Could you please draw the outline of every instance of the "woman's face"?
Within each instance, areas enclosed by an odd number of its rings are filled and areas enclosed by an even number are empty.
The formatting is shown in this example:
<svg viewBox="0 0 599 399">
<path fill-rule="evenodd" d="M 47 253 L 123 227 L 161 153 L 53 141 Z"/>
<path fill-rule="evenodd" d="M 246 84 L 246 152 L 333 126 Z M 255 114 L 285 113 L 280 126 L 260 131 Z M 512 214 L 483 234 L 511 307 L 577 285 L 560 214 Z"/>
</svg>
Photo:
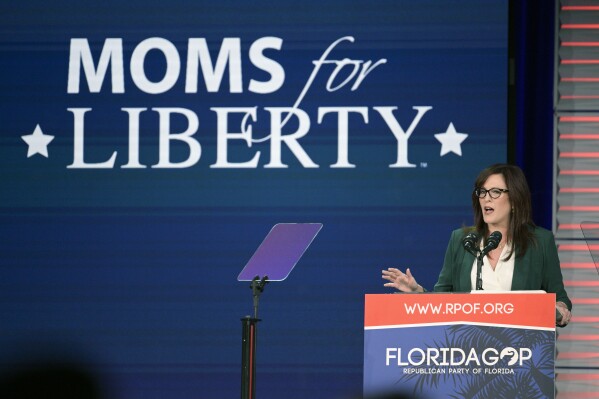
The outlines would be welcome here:
<svg viewBox="0 0 599 399">
<path fill-rule="evenodd" d="M 481 207 L 484 221 L 488 226 L 490 231 L 492 231 L 500 229 L 506 231 L 509 227 L 511 215 L 511 205 L 509 197 L 509 193 L 504 192 L 497 198 L 492 198 L 488 192 L 484 198 L 479 198 L 479 202 Z M 502 174 L 494 174 L 489 176 L 481 188 L 483 188 L 488 191 L 495 188 L 500 189 L 509 189 L 506 185 L 505 180 Z"/>
</svg>

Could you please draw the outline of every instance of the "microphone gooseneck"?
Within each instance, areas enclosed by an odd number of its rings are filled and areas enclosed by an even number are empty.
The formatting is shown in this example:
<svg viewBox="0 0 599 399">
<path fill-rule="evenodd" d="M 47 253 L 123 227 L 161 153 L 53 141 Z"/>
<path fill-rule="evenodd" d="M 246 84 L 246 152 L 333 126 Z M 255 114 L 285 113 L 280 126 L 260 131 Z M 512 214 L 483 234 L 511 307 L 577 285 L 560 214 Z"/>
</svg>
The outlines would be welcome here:
<svg viewBox="0 0 599 399">
<path fill-rule="evenodd" d="M 480 252 L 477 257 L 477 271 L 476 286 L 476 290 L 483 290 L 482 277 L 482 271 L 483 259 L 486 254 L 493 250 L 497 248 L 502 238 L 502 234 L 498 231 L 494 231 L 489 235 L 483 248 Z"/>
</svg>

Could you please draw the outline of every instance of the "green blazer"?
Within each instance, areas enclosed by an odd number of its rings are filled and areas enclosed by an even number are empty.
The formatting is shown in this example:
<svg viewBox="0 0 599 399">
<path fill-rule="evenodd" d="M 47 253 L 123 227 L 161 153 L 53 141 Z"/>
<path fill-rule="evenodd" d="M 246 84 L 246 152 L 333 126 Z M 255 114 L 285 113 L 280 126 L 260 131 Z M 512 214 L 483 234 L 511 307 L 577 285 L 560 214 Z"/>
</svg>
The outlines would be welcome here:
<svg viewBox="0 0 599 399">
<path fill-rule="evenodd" d="M 553 235 L 550 231 L 536 226 L 533 231 L 537 242 L 530 244 L 524 256 L 515 258 L 514 270 L 511 290 L 543 290 L 547 292 L 556 294 L 556 301 L 564 302 L 571 311 L 572 304 L 565 290 L 556 246 Z M 463 248 L 462 241 L 465 235 L 464 229 L 458 229 L 452 232 L 445 257 L 444 263 L 437 282 L 434 287 L 434 291 L 443 292 L 470 292 L 473 288 L 471 282 L 471 271 L 476 258 Z"/>
</svg>

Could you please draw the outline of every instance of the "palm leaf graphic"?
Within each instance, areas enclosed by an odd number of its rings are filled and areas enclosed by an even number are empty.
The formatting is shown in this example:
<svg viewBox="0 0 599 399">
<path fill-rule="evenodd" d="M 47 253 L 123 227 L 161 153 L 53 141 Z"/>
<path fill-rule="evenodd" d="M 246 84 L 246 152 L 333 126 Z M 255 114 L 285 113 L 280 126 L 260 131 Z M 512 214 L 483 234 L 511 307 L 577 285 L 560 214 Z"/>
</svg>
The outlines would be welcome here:
<svg viewBox="0 0 599 399">
<path fill-rule="evenodd" d="M 530 374 L 535 383 L 535 386 L 542 395 L 541 398 L 553 397 L 554 393 L 554 379 L 544 373 L 533 365 L 530 369 Z"/>
<path fill-rule="evenodd" d="M 493 327 L 470 325 L 458 325 L 449 328 L 450 333 L 455 337 L 456 341 L 462 345 L 468 345 L 469 348 L 506 347 L 512 347 L 519 344 L 521 339 L 521 331 L 517 331 L 516 329 L 507 329 L 499 327 Z"/>
<path fill-rule="evenodd" d="M 531 386 L 530 375 L 525 373 L 518 373 L 514 376 L 501 375 L 496 377 L 486 377 L 474 379 L 469 381 L 457 391 L 455 395 L 449 396 L 453 399 L 542 399 L 548 397 Z"/>
<path fill-rule="evenodd" d="M 503 368 L 510 368 L 514 370 L 515 375 L 495 374 L 459 375 L 448 372 L 449 366 L 445 367 L 446 374 L 404 374 L 399 377 L 396 384 L 412 383 L 414 395 L 437 390 L 441 383 L 451 380 L 452 386 L 456 388 L 456 398 L 486 399 L 491 398 L 514 398 L 537 399 L 552 397 L 553 393 L 553 373 L 554 337 L 551 333 L 541 334 L 537 331 L 519 330 L 510 328 L 464 325 L 451 327 L 447 329 L 441 342 L 434 340 L 433 344 L 426 347 L 434 347 L 461 348 L 466 354 L 473 348 L 480 354 L 485 348 L 520 347 L 531 348 L 537 355 L 523 366 L 508 366 L 508 358 L 500 359 L 494 367 Z"/>
</svg>

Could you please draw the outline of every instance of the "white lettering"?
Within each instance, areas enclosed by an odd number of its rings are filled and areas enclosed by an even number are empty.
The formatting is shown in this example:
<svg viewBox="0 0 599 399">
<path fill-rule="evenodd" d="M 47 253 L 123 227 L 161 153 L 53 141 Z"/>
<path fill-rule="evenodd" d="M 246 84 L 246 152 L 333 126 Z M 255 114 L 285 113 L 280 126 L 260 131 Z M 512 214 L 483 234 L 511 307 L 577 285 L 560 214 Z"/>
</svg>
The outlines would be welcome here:
<svg viewBox="0 0 599 399">
<path fill-rule="evenodd" d="M 368 122 L 368 107 L 320 107 L 318 110 L 318 123 L 321 123 L 324 115 L 328 113 L 337 113 L 338 131 L 338 145 L 337 162 L 330 167 L 333 168 L 355 168 L 354 164 L 349 163 L 348 158 L 348 147 L 349 143 L 348 136 L 349 114 L 350 112 L 359 113 L 367 124 Z"/>
<path fill-rule="evenodd" d="M 410 125 L 406 132 L 404 131 L 393 114 L 393 111 L 397 109 L 397 107 L 373 107 L 383 118 L 397 140 L 397 162 L 388 166 L 395 168 L 416 167 L 416 165 L 408 162 L 408 140 L 417 126 L 424 114 L 433 108 L 430 106 L 414 106 L 413 109 L 417 110 L 417 114 Z"/>
<path fill-rule="evenodd" d="M 392 354 L 392 352 L 397 353 L 398 349 L 394 348 L 386 348 L 386 366 L 389 366 L 390 364 L 390 360 L 393 359 L 397 359 L 397 354 Z"/>
<path fill-rule="evenodd" d="M 285 78 L 285 72 L 282 66 L 277 62 L 263 55 L 265 49 L 273 49 L 280 50 L 282 46 L 283 40 L 275 37 L 264 37 L 255 41 L 250 48 L 249 53 L 250 60 L 254 66 L 270 74 L 271 78 L 267 82 L 262 82 L 252 79 L 250 81 L 248 90 L 251 92 L 263 94 L 275 92 L 283 85 Z"/>
<path fill-rule="evenodd" d="M 206 86 L 208 92 L 218 92 L 223 78 L 226 66 L 229 65 L 229 84 L 231 93 L 240 93 L 243 91 L 242 86 L 242 72 L 240 42 L 240 38 L 224 38 L 222 42 L 221 47 L 214 67 L 212 61 L 205 38 L 194 38 L 189 40 L 188 46 L 187 71 L 185 93 L 196 93 L 198 85 L 198 60 L 200 63 L 203 76 Z"/>
<path fill-rule="evenodd" d="M 212 168 L 256 168 L 260 157 L 259 150 L 250 161 L 233 163 L 228 161 L 228 140 L 236 139 L 243 140 L 247 143 L 248 147 L 252 147 L 252 126 L 245 123 L 250 116 L 252 121 L 256 121 L 257 107 L 249 108 L 250 107 L 240 108 L 224 108 L 214 107 L 210 109 L 217 113 L 217 156 L 216 163 L 210 166 Z M 230 113 L 244 113 L 241 132 L 230 132 L 228 126 L 228 121 Z"/>
<path fill-rule="evenodd" d="M 73 159 L 73 163 L 67 166 L 67 168 L 95 169 L 93 168 L 102 169 L 108 169 L 113 168 L 117 153 L 115 150 L 108 161 L 97 163 L 84 163 L 84 121 L 85 113 L 91 110 L 91 108 L 68 108 L 67 110 L 73 113 L 74 119 L 74 141 L 73 148 L 74 152 Z"/>
<path fill-rule="evenodd" d="M 159 162 L 151 168 L 184 168 L 195 165 L 201 157 L 201 147 L 199 142 L 192 137 L 197 132 L 199 125 L 199 121 L 197 115 L 190 110 L 182 108 L 151 108 L 159 114 Z M 189 148 L 189 155 L 186 160 L 179 162 L 171 162 L 170 157 L 170 143 L 174 140 L 184 142 Z M 183 132 L 179 133 L 172 133 L 170 129 L 171 114 L 178 114 L 182 115 L 187 119 L 188 125 L 187 129 Z"/>
<path fill-rule="evenodd" d="M 176 48 L 170 41 L 160 38 L 150 38 L 141 42 L 134 50 L 131 59 L 130 67 L 132 79 L 138 88 L 146 93 L 155 94 L 163 93 L 171 89 L 175 84 L 178 79 L 180 71 L 180 59 Z M 166 70 L 162 79 L 157 82 L 153 82 L 148 79 L 145 72 L 144 64 L 146 56 L 152 50 L 157 50 L 163 53 L 166 63 Z"/>
<path fill-rule="evenodd" d="M 68 76 L 67 89 L 67 93 L 72 94 L 79 93 L 80 87 L 80 71 L 82 66 L 91 93 L 96 93 L 100 92 L 109 64 L 111 65 L 112 87 L 112 93 L 124 93 L 124 75 L 123 62 L 122 39 L 118 38 L 112 38 L 106 39 L 99 60 L 97 70 L 95 67 L 88 41 L 87 39 L 75 38 L 71 39 L 70 48 Z"/>
<path fill-rule="evenodd" d="M 529 360 L 532 358 L 532 352 L 530 348 L 520 348 L 519 361 L 519 365 L 522 366 L 524 361 Z"/>
<path fill-rule="evenodd" d="M 488 366 L 494 365 L 497 364 L 497 363 L 499 359 L 497 350 L 493 348 L 487 348 L 482 352 L 482 356 L 484 364 Z"/>
<path fill-rule="evenodd" d="M 140 164 L 139 159 L 139 121 L 141 112 L 147 111 L 147 108 L 123 108 L 120 110 L 127 112 L 129 116 L 129 140 L 128 163 L 120 168 L 132 169 L 139 168 L 146 168 L 145 165 Z"/>
<path fill-rule="evenodd" d="M 271 115 L 271 134 L 270 139 L 271 143 L 270 162 L 263 167 L 268 168 L 287 168 L 288 166 L 281 161 L 281 143 L 284 142 L 291 151 L 305 168 L 318 168 L 319 166 L 313 162 L 298 142 L 298 139 L 302 138 L 308 133 L 310 126 L 310 120 L 306 112 L 300 109 L 284 107 L 265 107 L 265 110 L 269 111 Z M 298 127 L 295 133 L 284 135 L 282 133 L 282 129 L 284 122 L 282 122 L 282 114 L 295 115 L 298 119 Z"/>
<path fill-rule="evenodd" d="M 338 39 L 329 46 L 323 53 L 318 61 L 312 61 L 315 66 L 311 74 L 303 88 L 300 94 L 292 107 L 293 109 L 297 109 L 304 97 L 307 93 L 311 86 L 322 65 L 324 64 L 327 57 L 338 44 L 344 41 L 349 41 L 353 43 L 355 39 L 351 36 L 346 36 Z M 285 125 L 291 116 L 291 113 L 289 113 L 282 123 Z"/>
</svg>

